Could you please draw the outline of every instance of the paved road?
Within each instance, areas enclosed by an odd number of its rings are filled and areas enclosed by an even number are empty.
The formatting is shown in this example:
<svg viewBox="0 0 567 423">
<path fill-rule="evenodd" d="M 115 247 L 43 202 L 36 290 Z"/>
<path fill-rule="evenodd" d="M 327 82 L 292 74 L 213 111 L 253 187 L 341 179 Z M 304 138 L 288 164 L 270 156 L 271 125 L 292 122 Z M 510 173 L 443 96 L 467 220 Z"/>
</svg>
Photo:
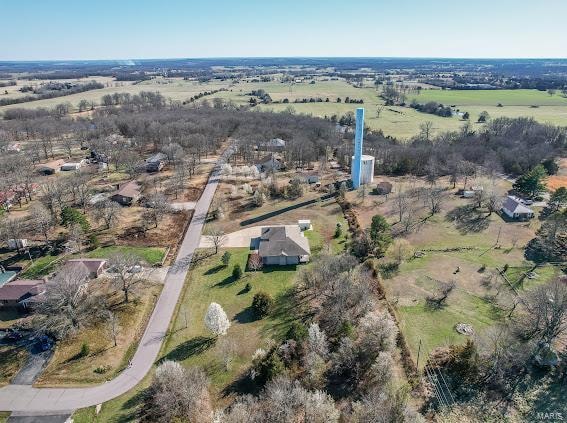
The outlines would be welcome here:
<svg viewBox="0 0 567 423">
<path fill-rule="evenodd" d="M 62 411 L 62 415 L 71 410 L 87 407 L 108 401 L 130 390 L 142 380 L 151 368 L 156 360 L 185 281 L 194 250 L 198 247 L 205 219 L 219 181 L 217 167 L 210 178 L 195 208 L 194 215 L 178 252 L 177 258 L 167 274 L 164 286 L 132 361 L 132 365 L 114 379 L 98 386 L 86 388 L 35 388 L 23 385 L 8 385 L 0 389 L 0 411 L 45 412 L 51 414 L 55 411 Z M 233 151 L 230 146 L 219 160 L 219 164 Z"/>
</svg>

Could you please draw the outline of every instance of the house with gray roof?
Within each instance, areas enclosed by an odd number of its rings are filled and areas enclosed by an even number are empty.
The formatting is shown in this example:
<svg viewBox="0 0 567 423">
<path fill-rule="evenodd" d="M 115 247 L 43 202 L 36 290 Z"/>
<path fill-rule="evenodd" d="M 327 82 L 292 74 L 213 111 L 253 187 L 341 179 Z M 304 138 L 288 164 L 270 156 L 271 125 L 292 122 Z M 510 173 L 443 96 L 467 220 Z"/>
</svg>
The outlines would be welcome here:
<svg viewBox="0 0 567 423">
<path fill-rule="evenodd" d="M 503 213 L 507 215 L 509 218 L 517 220 L 526 220 L 530 219 L 534 217 L 534 213 L 532 209 L 523 204 L 522 200 L 517 197 L 509 195 L 504 202 L 501 209 Z"/>
<path fill-rule="evenodd" d="M 261 234 L 258 252 L 263 261 L 264 265 L 295 265 L 309 261 L 310 253 L 310 248 L 308 240 L 297 225 L 267 227 L 261 228 Z"/>
</svg>

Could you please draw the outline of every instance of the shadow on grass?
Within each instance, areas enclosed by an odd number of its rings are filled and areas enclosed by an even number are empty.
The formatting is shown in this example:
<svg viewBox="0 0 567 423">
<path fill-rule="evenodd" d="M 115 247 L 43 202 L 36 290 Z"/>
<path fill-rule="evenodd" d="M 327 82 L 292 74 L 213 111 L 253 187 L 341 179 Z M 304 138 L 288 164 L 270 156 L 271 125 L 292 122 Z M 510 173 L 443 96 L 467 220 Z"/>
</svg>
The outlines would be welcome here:
<svg viewBox="0 0 567 423">
<path fill-rule="evenodd" d="M 236 277 L 235 279 L 232 275 L 225 278 L 213 286 L 216 287 L 221 288 L 226 287 L 237 281 Z"/>
<path fill-rule="evenodd" d="M 262 333 L 269 336 L 280 340 L 284 340 L 291 324 L 298 321 L 304 322 L 309 321 L 313 314 L 306 305 L 310 302 L 292 288 L 276 296 L 274 307 L 267 319 L 266 323 L 262 329 Z"/>
<path fill-rule="evenodd" d="M 263 387 L 263 386 L 250 378 L 248 371 L 245 371 L 235 380 L 224 388 L 221 392 L 222 397 L 227 397 L 231 396 L 235 394 L 242 395 L 248 394 L 255 395 L 259 394 Z"/>
<path fill-rule="evenodd" d="M 208 269 L 205 273 L 204 271 L 204 275 L 209 275 L 214 274 L 225 268 L 225 266 L 223 265 L 218 265 Z"/>
<path fill-rule="evenodd" d="M 255 315 L 255 314 L 251 306 L 249 306 L 240 312 L 235 315 L 234 320 L 235 320 L 239 323 L 244 324 L 253 322 L 257 320 L 259 320 Z"/>
<path fill-rule="evenodd" d="M 165 360 L 182 361 L 190 357 L 203 352 L 209 349 L 215 344 L 216 340 L 215 338 L 201 336 L 197 336 L 182 343 L 177 346 L 163 357 L 159 360 L 158 364 Z"/>
<path fill-rule="evenodd" d="M 142 416 L 143 412 L 142 408 L 145 400 L 149 393 L 149 387 L 138 392 L 122 404 L 121 410 L 127 413 L 116 416 L 112 421 L 119 423 L 125 423 L 130 422 L 139 421 Z"/>
<path fill-rule="evenodd" d="M 488 217 L 474 207 L 474 205 L 466 205 L 457 207 L 447 213 L 446 220 L 454 222 L 457 228 L 461 234 L 465 234 L 473 232 L 480 232 L 488 228 L 490 222 Z"/>
</svg>

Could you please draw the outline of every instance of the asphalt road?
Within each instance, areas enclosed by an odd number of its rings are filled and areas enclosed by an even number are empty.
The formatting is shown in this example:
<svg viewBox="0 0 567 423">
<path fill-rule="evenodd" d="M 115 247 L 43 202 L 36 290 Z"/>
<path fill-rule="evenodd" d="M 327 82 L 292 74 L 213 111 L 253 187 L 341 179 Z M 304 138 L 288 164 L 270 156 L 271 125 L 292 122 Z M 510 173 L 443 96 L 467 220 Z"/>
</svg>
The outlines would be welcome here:
<svg viewBox="0 0 567 423">
<path fill-rule="evenodd" d="M 167 274 L 163 289 L 133 358 L 130 366 L 114 379 L 103 384 L 87 388 L 37 388 L 27 385 L 10 385 L 0 388 L 0 411 L 9 411 L 54 414 L 55 411 L 61 411 L 63 415 L 72 410 L 91 406 L 108 401 L 134 388 L 147 374 L 156 360 L 185 281 L 194 251 L 198 247 L 205 219 L 219 181 L 218 174 L 219 166 L 234 150 L 230 146 L 219 160 L 196 206 L 193 217 L 179 250 L 175 261 Z"/>
</svg>

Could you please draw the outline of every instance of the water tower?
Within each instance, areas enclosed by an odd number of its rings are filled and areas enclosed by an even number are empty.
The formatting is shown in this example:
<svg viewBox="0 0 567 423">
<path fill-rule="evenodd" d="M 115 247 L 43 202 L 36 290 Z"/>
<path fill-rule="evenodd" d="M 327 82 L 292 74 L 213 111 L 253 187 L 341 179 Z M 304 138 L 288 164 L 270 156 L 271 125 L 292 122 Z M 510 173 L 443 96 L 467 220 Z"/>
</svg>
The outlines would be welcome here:
<svg viewBox="0 0 567 423">
<path fill-rule="evenodd" d="M 354 144 L 354 156 L 352 157 L 351 178 L 355 189 L 364 184 L 369 184 L 373 182 L 374 166 L 375 160 L 373 156 L 365 155 L 362 154 L 363 146 L 364 120 L 364 108 L 356 108 L 356 124 Z"/>
</svg>

